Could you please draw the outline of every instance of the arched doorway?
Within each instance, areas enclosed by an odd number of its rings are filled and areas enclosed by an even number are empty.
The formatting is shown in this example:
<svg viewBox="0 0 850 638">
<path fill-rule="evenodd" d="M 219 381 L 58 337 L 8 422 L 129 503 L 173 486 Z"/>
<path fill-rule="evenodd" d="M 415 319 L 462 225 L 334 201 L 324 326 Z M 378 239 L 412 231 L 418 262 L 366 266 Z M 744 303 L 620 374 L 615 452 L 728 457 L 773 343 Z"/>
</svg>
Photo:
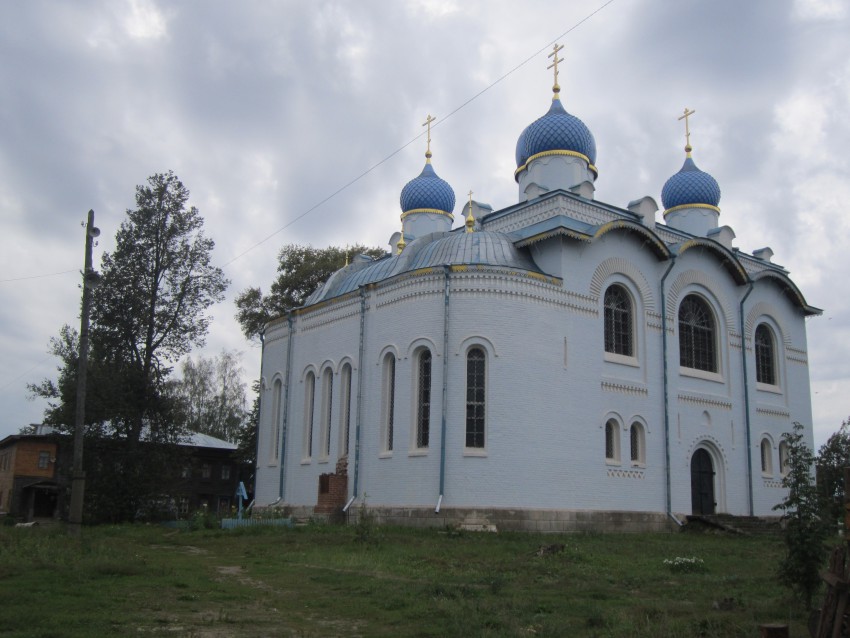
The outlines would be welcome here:
<svg viewBox="0 0 850 638">
<path fill-rule="evenodd" d="M 692 512 L 696 515 L 714 514 L 716 505 L 715 499 L 714 470 L 712 458 L 708 451 L 703 448 L 699 448 L 694 453 L 691 460 L 691 482 Z"/>
</svg>

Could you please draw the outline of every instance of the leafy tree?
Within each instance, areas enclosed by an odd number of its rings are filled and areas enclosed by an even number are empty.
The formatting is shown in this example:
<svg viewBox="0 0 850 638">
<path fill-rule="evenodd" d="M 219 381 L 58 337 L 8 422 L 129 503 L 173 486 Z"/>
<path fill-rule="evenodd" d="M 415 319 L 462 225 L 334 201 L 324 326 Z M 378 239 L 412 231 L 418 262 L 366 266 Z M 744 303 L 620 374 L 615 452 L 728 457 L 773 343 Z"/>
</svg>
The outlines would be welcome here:
<svg viewBox="0 0 850 638">
<path fill-rule="evenodd" d="M 380 248 L 367 248 L 361 245 L 344 248 L 333 246 L 323 249 L 291 244 L 283 247 L 279 253 L 278 274 L 271 286 L 270 294 L 264 295 L 259 287 L 254 287 L 243 290 L 236 298 L 237 318 L 246 337 L 250 339 L 255 339 L 268 321 L 304 304 L 308 297 L 337 270 L 343 267 L 347 261 L 360 254 L 373 258 L 383 257 L 387 252 Z"/>
<path fill-rule="evenodd" d="M 211 359 L 200 357 L 195 361 L 190 357 L 185 360 L 181 366 L 182 378 L 173 384 L 174 397 L 179 407 L 180 415 L 188 430 L 207 434 L 232 442 L 237 441 L 246 420 L 246 389 L 241 377 L 242 370 L 239 361 L 237 352 L 223 350 L 219 355 Z"/>
<path fill-rule="evenodd" d="M 259 423 L 260 399 L 260 380 L 255 380 L 252 385 L 252 389 L 255 395 L 251 410 L 248 413 L 245 425 L 240 431 L 237 441 L 238 448 L 237 453 L 240 461 L 249 465 L 253 466 L 256 460 L 257 442 L 257 435 Z"/>
<path fill-rule="evenodd" d="M 203 345 L 209 322 L 208 307 L 222 299 L 228 282 L 219 268 L 210 265 L 214 242 L 203 235 L 203 219 L 195 207 L 187 207 L 189 192 L 173 173 L 155 174 L 136 189 L 136 208 L 129 211 L 116 234 L 115 250 L 102 256 L 100 286 L 93 294 L 85 421 L 89 447 L 95 438 L 108 444 L 109 463 L 95 454 L 85 455 L 87 476 L 86 498 L 90 513 L 93 503 L 109 503 L 109 520 L 129 520 L 152 496 L 161 494 L 168 474 L 162 469 L 175 466 L 170 457 L 182 433 L 176 415 L 176 406 L 166 384 L 173 365 L 193 347 Z M 77 334 L 66 325 L 51 343 L 51 351 L 61 359 L 58 380 L 29 385 L 31 395 L 48 399 L 45 422 L 69 432 L 73 429 L 76 398 Z"/>
<path fill-rule="evenodd" d="M 829 526 L 821 515 L 821 504 L 816 487 L 812 479 L 814 456 L 804 439 L 804 427 L 799 423 L 795 423 L 792 432 L 784 434 L 783 438 L 788 446 L 788 466 L 782 484 L 788 491 L 784 500 L 773 509 L 783 511 L 784 530 L 783 535 L 786 546 L 786 554 L 780 563 L 778 574 L 780 581 L 794 592 L 805 605 L 807 609 L 811 609 L 812 599 L 820 585 L 819 570 L 825 561 L 827 549 L 825 543 L 829 535 Z"/>
<path fill-rule="evenodd" d="M 844 482 L 843 473 L 844 467 L 850 467 L 850 419 L 842 423 L 839 429 L 831 435 L 824 445 L 818 450 L 817 465 L 817 477 L 818 489 L 822 498 L 826 518 L 833 524 L 843 520 Z"/>
<path fill-rule="evenodd" d="M 127 211 L 127 220 L 122 223 L 116 235 L 116 247 L 113 253 L 104 253 L 102 260 L 102 283 L 93 296 L 92 339 L 103 345 L 108 356 L 125 371 L 131 383 L 123 399 L 130 405 L 132 417 L 125 422 L 127 439 L 137 442 L 147 420 L 154 427 L 154 420 L 149 419 L 158 392 L 171 370 L 170 365 L 189 352 L 193 346 L 203 346 L 210 319 L 206 309 L 222 299 L 228 282 L 220 269 L 210 264 L 214 242 L 203 234 L 203 219 L 195 207 L 186 208 L 189 192 L 172 172 L 154 175 L 136 189 L 136 209 Z"/>
</svg>

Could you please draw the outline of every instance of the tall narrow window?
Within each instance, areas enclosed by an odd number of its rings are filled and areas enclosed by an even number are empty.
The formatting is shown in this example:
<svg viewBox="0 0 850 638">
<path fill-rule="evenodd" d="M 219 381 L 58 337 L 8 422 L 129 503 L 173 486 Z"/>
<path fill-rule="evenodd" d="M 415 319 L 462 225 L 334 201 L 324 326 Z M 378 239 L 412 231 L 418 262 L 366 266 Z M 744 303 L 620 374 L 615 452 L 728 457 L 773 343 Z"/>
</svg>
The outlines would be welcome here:
<svg viewBox="0 0 850 638">
<path fill-rule="evenodd" d="M 394 354 L 388 353 L 384 358 L 383 372 L 384 392 L 383 410 L 382 447 L 384 452 L 389 452 L 393 451 L 394 423 L 395 375 L 396 360 Z"/>
<path fill-rule="evenodd" d="M 771 475 L 773 470 L 772 468 L 771 447 L 770 441 L 766 438 L 764 438 L 761 443 L 761 465 L 762 473 L 766 475 Z"/>
<path fill-rule="evenodd" d="M 322 449 L 321 456 L 327 459 L 330 455 L 330 447 L 332 424 L 332 406 L 333 384 L 333 371 L 328 367 L 323 374 L 322 401 L 322 426 L 321 443 Z"/>
<path fill-rule="evenodd" d="M 786 476 L 788 472 L 789 468 L 789 453 L 788 446 L 787 442 L 783 440 L 779 445 L 779 467 L 781 476 Z"/>
<path fill-rule="evenodd" d="M 776 363 L 773 333 L 768 325 L 762 323 L 757 326 L 755 333 L 755 348 L 756 370 L 757 382 L 772 385 L 777 385 Z"/>
<path fill-rule="evenodd" d="M 314 403 L 315 393 L 315 376 L 312 371 L 307 374 L 305 385 L 304 425 L 304 452 L 303 456 L 307 459 L 312 458 L 313 438 Z"/>
<path fill-rule="evenodd" d="M 696 295 L 688 295 L 682 302 L 679 309 L 678 325 L 679 329 L 680 366 L 716 373 L 718 369 L 716 352 L 715 325 L 713 313 L 706 302 Z"/>
<path fill-rule="evenodd" d="M 605 453 L 606 461 L 613 462 L 620 462 L 619 424 L 613 419 L 609 419 L 605 425 Z"/>
<path fill-rule="evenodd" d="M 432 354 L 430 350 L 424 349 L 419 353 L 418 360 L 417 381 L 416 448 L 429 448 L 431 405 Z"/>
<path fill-rule="evenodd" d="M 352 368 L 350 364 L 346 363 L 342 368 L 341 375 L 340 406 L 340 411 L 341 447 L 345 456 L 349 453 L 350 437 L 351 397 Z"/>
<path fill-rule="evenodd" d="M 606 291 L 604 298 L 604 346 L 606 352 L 630 357 L 634 356 L 633 329 L 633 310 L 631 297 L 622 285 L 611 285 Z"/>
<path fill-rule="evenodd" d="M 485 382 L 485 366 L 486 360 L 484 351 L 477 346 L 469 350 L 467 356 L 467 387 L 466 410 L 466 448 L 485 448 L 485 409 L 486 405 Z"/>
<path fill-rule="evenodd" d="M 280 434 L 281 422 L 282 400 L 282 382 L 278 377 L 273 384 L 272 413 L 273 422 L 271 428 L 270 453 L 270 459 L 273 463 L 279 459 L 280 451 Z"/>
<path fill-rule="evenodd" d="M 645 463 L 645 435 L 643 427 L 640 423 L 636 422 L 631 425 L 630 432 L 630 457 L 633 464 L 641 464 Z"/>
</svg>

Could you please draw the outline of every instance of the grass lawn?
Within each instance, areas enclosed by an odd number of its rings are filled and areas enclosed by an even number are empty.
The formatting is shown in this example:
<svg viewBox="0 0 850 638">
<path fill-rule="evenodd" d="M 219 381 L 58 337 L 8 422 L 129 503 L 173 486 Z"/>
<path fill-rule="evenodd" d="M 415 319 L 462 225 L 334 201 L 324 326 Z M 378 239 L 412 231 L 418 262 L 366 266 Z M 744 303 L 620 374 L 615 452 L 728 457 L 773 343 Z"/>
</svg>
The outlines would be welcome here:
<svg viewBox="0 0 850 638">
<path fill-rule="evenodd" d="M 672 637 L 757 636 L 760 622 L 790 623 L 792 636 L 806 636 L 805 614 L 776 582 L 775 567 L 783 549 L 781 540 L 688 533 L 632 535 L 546 535 L 511 533 L 485 534 L 391 528 L 369 528 L 367 541 L 358 540 L 355 528 L 311 525 L 298 528 L 249 528 L 232 531 L 179 531 L 156 526 L 111 526 L 85 528 L 80 539 L 69 538 L 61 528 L 0 528 L 0 636 L 71 637 L 161 635 L 207 637 L 242 636 L 625 636 Z M 703 561 L 676 566 L 663 563 L 679 557 L 697 557 Z M 552 552 L 538 555 L 541 546 L 551 546 Z"/>
</svg>

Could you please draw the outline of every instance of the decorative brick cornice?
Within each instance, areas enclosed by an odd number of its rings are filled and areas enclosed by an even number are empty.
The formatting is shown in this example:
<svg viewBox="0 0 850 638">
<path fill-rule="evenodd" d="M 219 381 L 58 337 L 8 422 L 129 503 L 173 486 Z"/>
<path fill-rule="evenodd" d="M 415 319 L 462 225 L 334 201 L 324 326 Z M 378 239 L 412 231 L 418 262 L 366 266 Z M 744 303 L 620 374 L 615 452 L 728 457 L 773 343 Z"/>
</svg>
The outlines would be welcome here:
<svg viewBox="0 0 850 638">
<path fill-rule="evenodd" d="M 808 365 L 808 361 L 807 352 L 803 350 L 789 346 L 786 346 L 786 359 L 793 362 Z"/>
<path fill-rule="evenodd" d="M 785 420 L 790 419 L 790 412 L 787 410 L 779 408 L 757 407 L 756 412 L 769 417 L 778 418 Z"/>
<path fill-rule="evenodd" d="M 640 480 L 645 478 L 645 472 L 641 470 L 632 470 L 608 468 L 607 472 L 608 478 L 615 478 L 636 479 Z"/>
<path fill-rule="evenodd" d="M 648 390 L 646 387 L 633 384 L 603 380 L 601 382 L 601 388 L 606 391 L 627 394 L 633 396 L 648 396 Z"/>
<path fill-rule="evenodd" d="M 732 410 L 732 403 L 717 397 L 711 397 L 702 395 L 683 393 L 679 393 L 677 396 L 678 400 L 682 402 L 702 406 L 713 407 L 728 410 Z"/>
</svg>

